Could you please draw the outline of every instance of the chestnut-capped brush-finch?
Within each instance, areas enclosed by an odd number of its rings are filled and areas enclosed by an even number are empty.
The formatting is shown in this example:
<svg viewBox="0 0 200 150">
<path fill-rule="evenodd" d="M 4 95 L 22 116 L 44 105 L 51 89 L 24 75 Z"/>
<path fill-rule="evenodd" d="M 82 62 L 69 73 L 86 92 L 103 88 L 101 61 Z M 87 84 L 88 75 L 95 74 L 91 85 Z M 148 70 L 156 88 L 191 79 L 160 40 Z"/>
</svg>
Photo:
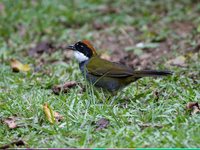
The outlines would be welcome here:
<svg viewBox="0 0 200 150">
<path fill-rule="evenodd" d="M 172 72 L 168 71 L 146 70 L 135 70 L 124 65 L 106 60 L 100 58 L 95 49 L 92 45 L 88 40 L 84 40 L 78 42 L 73 45 L 67 47 L 67 49 L 73 50 L 75 58 L 79 61 L 79 67 L 82 73 L 87 80 L 95 86 L 98 87 L 103 88 L 103 89 L 113 93 L 125 87 L 131 83 L 143 77 L 147 77 L 164 76 L 172 75 Z"/>
</svg>

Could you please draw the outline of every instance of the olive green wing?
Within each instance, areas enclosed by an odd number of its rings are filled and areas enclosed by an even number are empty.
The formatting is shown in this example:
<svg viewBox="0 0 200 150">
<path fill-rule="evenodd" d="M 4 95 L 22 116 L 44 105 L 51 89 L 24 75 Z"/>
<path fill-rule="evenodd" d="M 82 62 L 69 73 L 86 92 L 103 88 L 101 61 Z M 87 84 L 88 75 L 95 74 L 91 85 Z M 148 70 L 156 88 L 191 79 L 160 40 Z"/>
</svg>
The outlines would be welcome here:
<svg viewBox="0 0 200 150">
<path fill-rule="evenodd" d="M 111 62 L 108 61 L 100 58 L 101 57 L 95 56 L 97 57 L 92 57 L 89 62 L 86 66 L 88 72 L 94 75 L 99 76 L 116 77 L 126 77 L 131 76 L 133 75 L 133 71 L 130 67 L 129 69 L 128 67 L 117 63 Z"/>
</svg>

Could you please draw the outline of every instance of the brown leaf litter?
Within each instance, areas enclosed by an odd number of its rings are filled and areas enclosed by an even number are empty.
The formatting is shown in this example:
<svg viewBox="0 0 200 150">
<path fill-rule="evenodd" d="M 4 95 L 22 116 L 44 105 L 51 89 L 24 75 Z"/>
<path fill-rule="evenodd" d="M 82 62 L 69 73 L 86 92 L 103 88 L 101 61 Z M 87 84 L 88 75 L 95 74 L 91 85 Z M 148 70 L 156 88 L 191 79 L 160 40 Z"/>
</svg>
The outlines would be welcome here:
<svg viewBox="0 0 200 150">
<path fill-rule="evenodd" d="M 141 43 L 141 41 L 137 41 L 134 37 L 139 35 L 136 29 L 132 27 L 124 27 L 118 31 L 122 33 L 118 36 L 114 37 L 108 33 L 102 30 L 98 33 L 94 33 L 94 37 L 95 39 L 99 39 L 97 43 L 94 44 L 99 48 L 96 49 L 101 49 L 101 51 L 98 51 L 102 57 L 103 58 L 110 61 L 114 62 L 118 62 L 125 65 L 129 66 L 133 68 L 144 69 L 149 69 L 164 55 L 168 54 L 171 49 L 171 40 L 167 39 L 166 40 L 159 43 L 151 43 L 153 44 L 157 44 L 157 46 L 152 48 L 151 47 L 147 48 L 149 47 L 140 48 L 142 53 L 139 55 L 136 54 L 134 50 L 126 51 L 125 49 L 129 48 L 130 47 L 136 47 L 137 43 Z"/>
<path fill-rule="evenodd" d="M 67 82 L 63 83 L 65 84 L 58 85 L 54 85 L 52 88 L 53 93 L 57 95 L 62 92 L 62 93 L 66 93 L 70 90 L 69 89 L 74 87 L 77 86 L 77 82 L 75 81 L 69 81 Z"/>
<path fill-rule="evenodd" d="M 196 27 L 192 23 L 179 21 L 171 24 L 169 28 L 177 33 L 180 39 L 176 39 L 170 35 L 161 41 L 157 41 L 158 46 L 153 48 L 149 47 L 150 48 L 141 48 L 142 51 L 141 55 L 137 55 L 136 51 L 134 49 L 129 51 L 124 50 L 130 47 L 136 47 L 137 43 L 146 43 L 146 38 L 142 40 L 138 38 L 142 35 L 142 32 L 137 29 L 133 27 L 125 26 L 121 26 L 117 28 L 118 32 L 118 36 L 113 36 L 111 32 L 106 32 L 114 27 L 106 27 L 106 30 L 101 30 L 97 32 L 97 31 L 93 33 L 93 38 L 99 41 L 94 42 L 98 49 L 102 50 L 98 52 L 102 54 L 102 58 L 109 60 L 109 61 L 118 62 L 137 69 L 151 69 L 156 67 L 159 62 L 165 64 L 165 60 L 169 59 L 170 60 L 175 59 L 172 51 L 175 47 L 177 52 L 184 56 L 185 51 L 193 51 L 191 52 L 199 51 L 200 47 L 198 35 L 195 35 L 194 40 L 197 44 L 197 46 L 192 45 L 188 41 L 188 35 L 191 35 L 194 28 Z M 171 62 L 171 65 L 178 66 L 187 66 L 183 58 L 179 57 Z M 148 26 L 148 30 L 154 31 L 158 29 L 155 28 L 151 29 L 151 26 Z M 152 40 L 151 43 L 155 43 Z M 174 46 L 176 42 L 176 47 Z M 100 25 L 100 29 L 102 28 Z"/>
<path fill-rule="evenodd" d="M 193 23 L 192 22 L 184 21 L 177 21 L 173 23 L 170 25 L 170 26 L 173 31 L 174 29 L 174 33 L 175 31 L 179 36 L 183 37 L 187 37 L 190 33 L 191 34 L 192 31 L 195 27 Z"/>
<path fill-rule="evenodd" d="M 64 118 L 60 113 L 56 112 L 54 112 L 54 116 L 57 123 L 62 121 Z"/>
<path fill-rule="evenodd" d="M 25 145 L 25 142 L 22 140 L 19 140 L 12 142 L 8 144 L 1 146 L 0 149 L 6 149 L 11 148 L 15 145 L 18 147 Z"/>
<path fill-rule="evenodd" d="M 96 30 L 100 30 L 105 29 L 108 25 L 104 23 L 99 23 L 101 22 L 94 21 L 92 24 L 93 28 Z"/>
<path fill-rule="evenodd" d="M 105 118 L 103 118 L 99 119 L 96 123 L 96 131 L 99 131 L 105 128 L 109 125 L 109 120 Z"/>
<path fill-rule="evenodd" d="M 139 126 L 142 130 L 149 127 L 154 128 L 163 128 L 163 125 L 157 124 L 153 124 L 145 123 L 141 123 L 143 124 L 139 124 Z"/>
<path fill-rule="evenodd" d="M 12 116 L 7 118 L 3 121 L 6 125 L 7 124 L 10 129 L 14 129 L 18 127 L 16 122 L 18 118 L 16 116 Z"/>
<path fill-rule="evenodd" d="M 48 41 L 43 41 L 41 42 L 35 45 L 37 46 L 34 47 L 29 49 L 29 53 L 28 51 L 29 56 L 37 56 L 43 53 L 48 53 L 49 54 L 55 51 L 56 48 L 55 47 L 52 42 Z"/>
<path fill-rule="evenodd" d="M 186 109 L 190 111 L 191 115 L 196 115 L 194 114 L 200 113 L 200 107 L 198 102 L 188 102 L 186 105 Z"/>
<path fill-rule="evenodd" d="M 179 56 L 166 62 L 166 65 L 176 66 L 181 67 L 187 67 L 186 61 L 186 57 L 182 55 L 180 56 Z"/>
</svg>

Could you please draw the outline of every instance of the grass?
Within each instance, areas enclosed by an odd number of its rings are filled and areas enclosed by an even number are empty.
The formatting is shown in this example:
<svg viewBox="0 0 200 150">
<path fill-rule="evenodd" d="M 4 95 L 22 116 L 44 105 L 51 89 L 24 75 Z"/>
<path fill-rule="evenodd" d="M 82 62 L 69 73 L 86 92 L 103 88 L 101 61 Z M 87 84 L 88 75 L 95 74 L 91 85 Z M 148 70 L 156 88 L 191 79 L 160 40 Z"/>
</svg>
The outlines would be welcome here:
<svg viewBox="0 0 200 150">
<path fill-rule="evenodd" d="M 170 77 L 158 78 L 144 78 L 124 89 L 119 95 L 113 104 L 104 97 L 104 93 L 94 94 L 93 89 L 88 88 L 84 93 L 79 85 L 71 90 L 67 93 L 62 93 L 58 95 L 54 95 L 51 90 L 52 85 L 74 80 L 85 85 L 87 84 L 84 80 L 78 68 L 77 62 L 72 59 L 66 62 L 62 50 L 58 49 L 51 55 L 44 53 L 38 58 L 32 57 L 27 55 L 28 50 L 35 44 L 43 40 L 52 41 L 55 45 L 66 44 L 70 44 L 82 39 L 90 39 L 101 48 L 101 40 L 106 41 L 99 35 L 104 34 L 112 37 L 121 36 L 120 28 L 133 26 L 138 33 L 134 38 L 135 41 L 143 41 L 148 42 L 154 41 L 159 42 L 169 38 L 174 40 L 171 45 L 171 56 L 175 55 L 178 56 L 183 54 L 186 47 L 181 47 L 180 42 L 183 41 L 193 47 L 197 44 L 198 30 L 200 23 L 199 17 L 200 7 L 199 3 L 186 0 L 176 1 L 169 0 L 168 2 L 160 1 L 103 1 L 51 1 L 45 0 L 40 3 L 36 1 L 14 1 L 5 0 L 0 2 L 0 70 L 0 117 L 1 121 L 0 136 L 0 146 L 7 144 L 19 139 L 25 141 L 26 145 L 21 147 L 107 147 L 111 148 L 134 147 L 200 147 L 200 118 L 199 114 L 192 116 L 186 111 L 185 107 L 188 102 L 200 100 L 199 58 L 199 53 L 195 54 L 190 54 L 187 58 L 187 67 L 168 67 L 169 69 L 174 71 L 174 75 Z M 41 58 L 46 62 L 40 67 L 38 72 L 33 70 L 27 73 L 20 72 L 18 73 L 13 73 L 9 63 L 11 58 L 17 59 L 24 63 L 31 64 L 32 69 L 39 65 Z M 63 115 L 64 119 L 61 123 L 53 125 L 49 123 L 45 117 L 42 107 L 46 102 L 56 111 Z M 188 22 L 193 24 L 194 29 L 185 36 L 181 36 L 175 32 L 170 26 L 177 22 Z M 14 129 L 10 129 L 2 122 L 6 118 L 15 115 L 21 119 L 17 121 L 20 127 Z M 96 132 L 94 122 L 98 121 L 101 117 L 107 118 L 110 122 L 107 128 Z M 99 31 L 93 26 L 94 21 L 100 24 L 104 24 L 108 27 Z M 158 69 L 166 68 L 166 66 L 158 61 L 155 63 Z M 104 7 L 108 5 L 115 10 L 111 10 Z M 162 56 L 161 60 L 167 61 L 169 59 Z M 150 126 L 145 128 L 141 126 L 149 123 Z"/>
</svg>

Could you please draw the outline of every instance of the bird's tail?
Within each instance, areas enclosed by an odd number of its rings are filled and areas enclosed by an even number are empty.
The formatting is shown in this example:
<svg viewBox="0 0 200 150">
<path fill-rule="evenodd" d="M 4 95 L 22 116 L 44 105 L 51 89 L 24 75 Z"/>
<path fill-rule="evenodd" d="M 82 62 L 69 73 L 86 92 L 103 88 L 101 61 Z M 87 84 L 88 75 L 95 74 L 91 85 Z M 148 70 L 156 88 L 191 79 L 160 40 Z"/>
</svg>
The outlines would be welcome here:
<svg viewBox="0 0 200 150">
<path fill-rule="evenodd" d="M 164 71 L 150 70 L 143 70 L 141 71 L 134 71 L 134 77 L 139 77 L 137 78 L 152 76 L 166 76 L 174 74 L 170 71 Z"/>
</svg>

